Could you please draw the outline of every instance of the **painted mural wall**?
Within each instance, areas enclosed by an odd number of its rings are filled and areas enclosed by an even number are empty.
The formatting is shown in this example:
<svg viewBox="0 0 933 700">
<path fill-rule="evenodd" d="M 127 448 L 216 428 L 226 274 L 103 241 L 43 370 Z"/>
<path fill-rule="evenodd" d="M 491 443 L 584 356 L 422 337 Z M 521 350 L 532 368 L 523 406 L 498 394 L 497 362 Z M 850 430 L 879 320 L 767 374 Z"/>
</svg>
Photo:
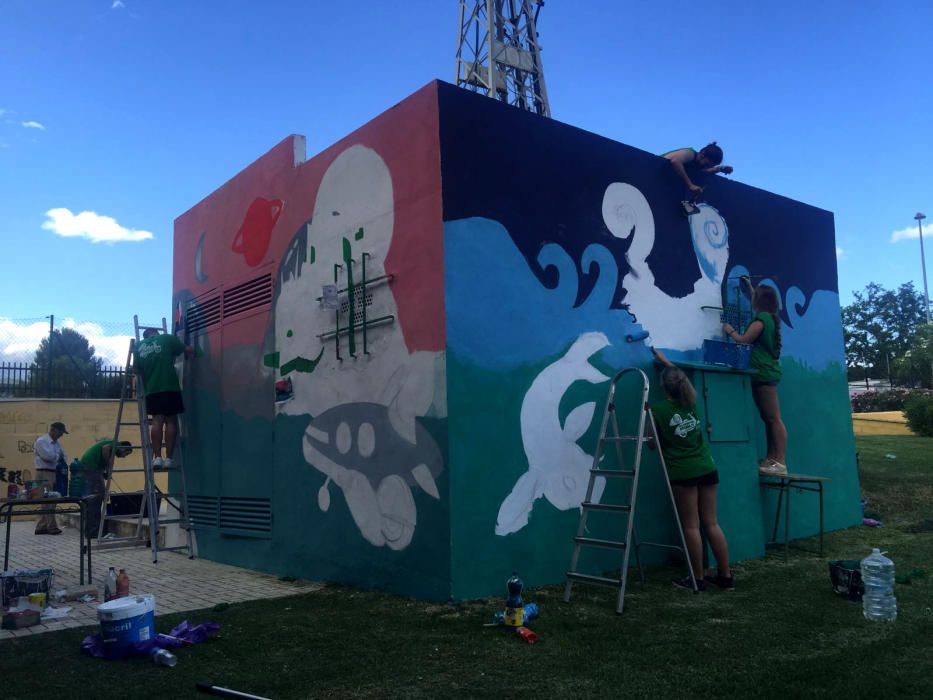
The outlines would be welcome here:
<svg viewBox="0 0 933 700">
<path fill-rule="evenodd" d="M 561 582 L 585 491 L 609 380 L 622 367 L 638 366 L 657 376 L 643 335 L 681 362 L 699 362 L 703 340 L 717 335 L 723 295 L 747 272 L 778 288 L 783 301 L 784 341 L 780 395 L 790 435 L 788 462 L 797 471 L 832 477 L 826 500 L 828 530 L 858 522 L 858 495 L 836 283 L 832 214 L 722 178 L 709 178 L 701 213 L 686 219 L 679 208 L 682 188 L 665 159 L 440 83 L 432 83 L 328 149 L 306 161 L 302 137 L 289 137 L 175 221 L 175 327 L 198 351 L 185 370 L 184 458 L 201 556 L 269 571 L 442 599 L 498 594 L 505 576 L 518 569 L 529 584 Z M 774 500 L 759 489 L 755 458 L 764 454 L 764 435 L 747 389 L 747 376 L 697 368 L 694 377 L 708 407 L 707 426 L 722 479 L 720 515 L 736 559 L 760 556 Z M 638 506 L 641 539 L 674 540 L 656 458 L 649 456 Z M 816 501 L 796 498 L 793 535 L 816 530 Z M 618 485 L 598 483 L 595 496 L 607 502 L 623 498 Z M 622 402 L 638 396 L 635 386 L 621 388 Z M 607 556 L 592 562 L 599 568 L 619 565 Z"/>
<path fill-rule="evenodd" d="M 192 512 L 199 523 L 198 539 L 201 556 L 293 575 L 358 584 L 440 598 L 450 591 L 446 458 L 446 384 L 436 92 L 433 84 L 309 161 L 304 161 L 304 139 L 291 136 L 176 221 L 175 304 L 178 329 L 198 350 L 186 369 L 185 394 L 188 406 L 185 460 Z"/>
<path fill-rule="evenodd" d="M 566 569 L 610 376 L 621 367 L 640 366 L 657 379 L 647 343 L 625 341 L 642 333 L 676 361 L 701 361 L 703 339 L 721 338 L 719 312 L 726 289 L 736 289 L 738 277 L 749 273 L 778 288 L 783 304 L 782 406 L 790 437 L 788 462 L 794 471 L 832 477 L 827 493 L 827 528 L 845 527 L 858 521 L 858 487 L 848 403 L 838 298 L 833 221 L 831 213 L 719 177 L 708 176 L 702 212 L 688 218 L 679 210 L 684 188 L 664 159 L 551 120 L 542 119 L 443 84 L 439 87 L 445 243 L 453 588 L 455 598 L 495 592 L 504 574 L 518 568 L 533 583 L 560 582 Z M 718 419 L 713 452 L 724 481 L 720 488 L 720 515 L 735 559 L 761 556 L 774 498 L 760 493 L 755 460 L 765 453 L 763 430 L 741 377 L 695 372 L 694 383 L 711 388 L 709 402 L 737 428 L 726 436 Z M 649 458 L 637 524 L 642 539 L 674 541 L 655 458 Z M 800 499 L 791 532 L 810 535 L 817 528 L 816 501 Z M 625 496 L 598 482 L 595 495 L 609 503 Z M 603 556 L 592 565 L 612 569 L 619 561 Z"/>
</svg>

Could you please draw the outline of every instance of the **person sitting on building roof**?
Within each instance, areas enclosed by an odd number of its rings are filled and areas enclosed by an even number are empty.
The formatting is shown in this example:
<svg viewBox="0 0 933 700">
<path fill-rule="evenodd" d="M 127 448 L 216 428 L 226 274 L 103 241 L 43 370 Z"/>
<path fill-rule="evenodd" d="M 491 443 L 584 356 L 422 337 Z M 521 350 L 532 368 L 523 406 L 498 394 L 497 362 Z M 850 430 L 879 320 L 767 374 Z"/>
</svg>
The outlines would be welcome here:
<svg viewBox="0 0 933 700">
<path fill-rule="evenodd" d="M 688 215 L 698 213 L 699 209 L 696 203 L 696 198 L 703 192 L 703 188 L 692 181 L 689 173 L 700 171 L 714 174 L 718 173 L 729 174 L 733 172 L 732 166 L 722 164 L 723 152 L 716 142 L 712 142 L 699 151 L 692 148 L 681 148 L 664 153 L 663 156 L 669 160 L 676 174 L 682 179 L 690 194 L 682 203 L 684 210 Z"/>
</svg>

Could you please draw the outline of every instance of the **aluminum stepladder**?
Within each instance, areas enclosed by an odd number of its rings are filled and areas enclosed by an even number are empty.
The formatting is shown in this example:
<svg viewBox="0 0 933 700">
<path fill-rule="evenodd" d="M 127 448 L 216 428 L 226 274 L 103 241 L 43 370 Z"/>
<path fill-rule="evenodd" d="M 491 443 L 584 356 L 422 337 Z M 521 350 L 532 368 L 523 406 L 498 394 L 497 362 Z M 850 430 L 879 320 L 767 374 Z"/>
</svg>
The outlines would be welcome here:
<svg viewBox="0 0 933 700">
<path fill-rule="evenodd" d="M 626 368 L 617 373 L 611 381 L 585 498 L 581 505 L 581 514 L 574 541 L 574 548 L 566 579 L 563 600 L 569 603 L 574 582 L 618 588 L 616 612 L 622 615 L 627 581 L 630 553 L 634 548 L 636 561 L 643 584 L 644 576 L 639 554 L 640 546 L 653 546 L 680 551 L 686 559 L 693 590 L 698 590 L 691 566 L 681 524 L 661 449 L 656 450 L 660 462 L 663 479 L 675 520 L 681 546 L 652 542 L 638 542 L 635 524 L 637 498 L 644 445 L 656 434 L 654 418 L 648 402 L 649 381 L 645 373 L 637 368 Z M 617 385 L 622 378 L 630 374 L 640 375 L 642 384 L 639 421 L 636 435 L 624 435 L 620 433 L 614 398 Z M 582 547 L 592 547 L 623 550 L 620 579 L 577 572 Z M 614 512 L 628 515 L 624 540 L 597 539 L 586 535 L 588 515 L 594 511 Z M 632 484 L 629 502 L 619 504 L 599 503 L 591 501 L 597 478 L 631 479 Z M 618 468 L 614 469 L 601 468 L 606 443 L 615 444 Z M 635 455 L 632 469 L 626 469 L 622 449 L 622 442 L 635 442 Z M 612 434 L 606 434 L 611 427 Z"/>
<path fill-rule="evenodd" d="M 130 341 L 114 433 L 114 444 L 119 444 L 123 427 L 136 426 L 139 431 L 139 444 L 132 444 L 133 449 L 141 450 L 143 468 L 115 468 L 115 449 L 111 454 L 98 534 L 97 549 L 150 546 L 153 562 L 157 564 L 159 551 L 186 551 L 190 559 L 194 557 L 191 527 L 187 517 L 188 511 L 187 494 L 180 438 L 177 442 L 172 467 L 155 470 L 153 466 L 153 455 L 145 397 L 145 389 L 142 375 L 136 372 L 135 349 L 140 342 L 140 334 L 150 329 L 167 333 L 166 319 L 162 319 L 161 326 L 140 326 L 138 316 L 134 316 L 134 339 Z M 142 472 L 144 479 L 143 491 L 123 493 L 142 496 L 139 510 L 135 517 L 136 529 L 134 536 L 103 538 L 103 532 L 107 521 L 120 519 L 124 516 L 107 515 L 106 511 L 112 492 L 114 474 Z M 180 546 L 159 547 L 159 527 L 177 523 L 185 532 L 185 544 Z M 165 472 L 178 474 L 174 484 L 181 490 L 175 492 L 163 492 L 156 482 L 155 474 Z M 136 420 L 124 420 L 124 411 L 127 403 L 136 403 Z M 165 502 L 170 510 L 175 511 L 172 517 L 160 518 L 159 510 L 160 502 Z"/>
</svg>

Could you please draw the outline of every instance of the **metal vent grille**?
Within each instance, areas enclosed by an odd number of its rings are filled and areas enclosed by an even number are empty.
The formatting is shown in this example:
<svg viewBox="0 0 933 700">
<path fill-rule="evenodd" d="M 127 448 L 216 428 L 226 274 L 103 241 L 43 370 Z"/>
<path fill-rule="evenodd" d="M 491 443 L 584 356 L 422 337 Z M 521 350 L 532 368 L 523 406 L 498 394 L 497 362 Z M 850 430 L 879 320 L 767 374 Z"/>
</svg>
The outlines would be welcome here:
<svg viewBox="0 0 933 700">
<path fill-rule="evenodd" d="M 270 537 L 272 532 L 272 511 L 270 498 L 232 497 L 221 497 L 219 520 L 221 530 L 233 534 L 257 537 Z"/>
<path fill-rule="evenodd" d="M 269 305 L 272 299 L 273 291 L 273 277 L 269 273 L 227 289 L 223 293 L 223 318 L 226 319 L 232 316 Z"/>
<path fill-rule="evenodd" d="M 357 287 L 353 291 L 354 310 L 353 321 L 354 325 L 362 325 L 364 320 L 364 312 L 363 305 L 367 306 L 371 306 L 373 302 L 373 297 L 369 288 Z M 341 300 L 340 312 L 345 318 L 350 309 L 349 296 Z"/>
<path fill-rule="evenodd" d="M 189 333 L 196 333 L 218 323 L 221 319 L 221 300 L 219 296 L 215 296 L 204 300 L 192 300 L 187 303 L 185 309 L 185 317 L 186 331 Z"/>
<path fill-rule="evenodd" d="M 219 515 L 218 498 L 213 496 L 189 495 L 187 499 L 189 514 L 189 520 L 194 528 L 214 527 L 218 526 Z"/>
</svg>

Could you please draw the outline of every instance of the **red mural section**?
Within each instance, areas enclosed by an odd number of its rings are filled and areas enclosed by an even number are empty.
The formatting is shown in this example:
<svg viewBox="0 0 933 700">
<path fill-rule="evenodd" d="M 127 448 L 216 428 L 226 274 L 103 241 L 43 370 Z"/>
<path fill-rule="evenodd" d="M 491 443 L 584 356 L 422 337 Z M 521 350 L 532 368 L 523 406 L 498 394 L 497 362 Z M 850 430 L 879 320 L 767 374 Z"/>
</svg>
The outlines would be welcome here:
<svg viewBox="0 0 933 700">
<path fill-rule="evenodd" d="M 391 174 L 394 200 L 394 232 L 385 264 L 386 272 L 394 277 L 391 287 L 397 307 L 400 325 L 408 351 L 442 351 L 445 346 L 443 303 L 443 248 L 437 84 L 433 82 L 308 161 L 304 161 L 304 138 L 292 134 L 174 221 L 174 294 L 194 298 L 237 287 L 265 272 L 274 274 L 280 259 L 296 232 L 311 219 L 319 185 L 328 168 L 343 151 L 357 144 L 372 149 L 384 160 Z M 223 346 L 261 343 L 269 322 L 269 311 L 223 331 Z M 178 321 L 183 310 L 174 310 Z"/>
</svg>

